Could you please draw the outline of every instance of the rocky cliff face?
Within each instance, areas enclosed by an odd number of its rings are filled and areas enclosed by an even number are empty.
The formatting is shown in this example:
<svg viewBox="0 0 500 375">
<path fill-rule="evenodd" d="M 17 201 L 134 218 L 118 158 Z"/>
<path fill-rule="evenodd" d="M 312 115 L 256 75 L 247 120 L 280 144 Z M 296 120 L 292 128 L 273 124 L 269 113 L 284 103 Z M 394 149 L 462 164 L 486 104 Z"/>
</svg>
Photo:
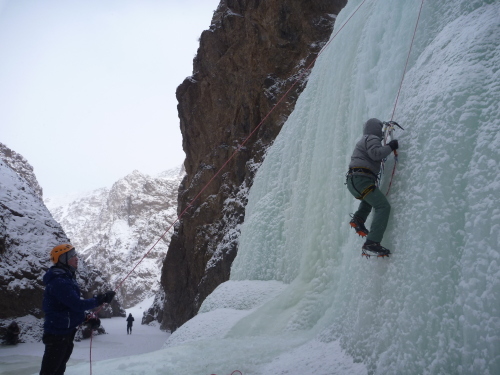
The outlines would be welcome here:
<svg viewBox="0 0 500 375">
<path fill-rule="evenodd" d="M 221 283 L 229 279 L 231 264 L 237 253 L 239 227 L 244 218 L 247 192 L 251 185 L 256 171 L 263 159 L 267 148 L 271 145 L 294 106 L 298 96 L 305 86 L 308 73 L 265 120 L 264 124 L 239 150 L 239 146 L 247 138 L 314 59 L 332 32 L 335 16 L 346 5 L 347 0 L 222 0 L 214 15 L 210 28 L 202 33 L 198 52 L 194 60 L 192 76 L 187 78 L 177 89 L 178 107 L 184 150 L 186 154 L 185 166 L 187 174 L 179 190 L 179 213 L 187 210 L 174 234 L 163 266 L 161 282 L 164 290 L 163 311 L 159 314 L 163 329 L 174 330 L 196 314 L 203 300 Z M 212 178 L 211 183 L 189 208 L 190 203 Z M 216 177 L 217 172 L 237 149 L 237 153 Z"/>
<path fill-rule="evenodd" d="M 70 241 L 59 224 L 54 220 L 41 199 L 41 192 L 32 168 L 24 158 L 0 143 L 0 320 L 3 319 L 31 315 L 39 319 L 44 315 L 41 309 L 44 289 L 42 278 L 46 271 L 52 264 L 49 258 L 49 252 L 56 245 Z M 85 262 L 80 262 L 77 278 L 81 288 L 84 298 L 89 298 L 94 294 L 110 289 L 111 287 L 97 270 L 87 266 Z M 123 313 L 117 301 L 113 302 L 109 308 L 101 309 L 100 317 L 119 316 Z"/>
<path fill-rule="evenodd" d="M 85 261 L 100 270 L 111 283 L 116 286 L 140 263 L 121 285 L 117 292 L 126 309 L 151 296 L 158 291 L 161 265 L 167 251 L 173 229 L 159 240 L 166 230 L 177 218 L 177 198 L 178 188 L 184 174 L 184 169 L 177 168 L 153 177 L 135 171 L 114 183 L 111 188 L 102 188 L 83 195 L 48 199 L 45 202 L 56 220 L 60 223 Z M 142 262 L 142 257 L 152 248 L 156 241 L 160 241 Z"/>
</svg>

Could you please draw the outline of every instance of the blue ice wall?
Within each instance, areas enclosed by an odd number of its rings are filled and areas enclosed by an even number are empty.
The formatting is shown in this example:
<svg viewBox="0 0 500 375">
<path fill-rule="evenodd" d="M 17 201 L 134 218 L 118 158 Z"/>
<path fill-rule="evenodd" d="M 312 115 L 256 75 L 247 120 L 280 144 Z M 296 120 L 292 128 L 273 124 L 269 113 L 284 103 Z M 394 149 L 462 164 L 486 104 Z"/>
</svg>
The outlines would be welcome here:
<svg viewBox="0 0 500 375">
<path fill-rule="evenodd" d="M 347 167 L 354 145 L 361 135 L 363 122 L 372 117 L 390 121 L 421 1 L 367 1 L 318 59 L 305 90 L 258 173 L 250 193 L 238 254 L 232 269 L 232 280 L 279 280 L 290 284 L 289 290 L 267 305 L 265 319 L 257 312 L 234 328 L 232 333 L 311 331 L 324 340 L 340 340 L 345 351 L 367 366 L 369 372 L 380 374 L 500 374 L 500 199 L 500 105 L 500 3 L 493 1 L 425 1 L 408 68 L 394 117 L 406 130 L 395 132 L 400 144 L 398 169 L 388 198 L 392 206 L 390 222 L 382 244 L 392 250 L 394 255 L 388 260 L 360 258 L 362 241 L 349 227 L 349 213 L 354 212 L 357 204 L 344 185 Z M 336 27 L 341 26 L 361 2 L 351 0 L 337 20 Z"/>
</svg>

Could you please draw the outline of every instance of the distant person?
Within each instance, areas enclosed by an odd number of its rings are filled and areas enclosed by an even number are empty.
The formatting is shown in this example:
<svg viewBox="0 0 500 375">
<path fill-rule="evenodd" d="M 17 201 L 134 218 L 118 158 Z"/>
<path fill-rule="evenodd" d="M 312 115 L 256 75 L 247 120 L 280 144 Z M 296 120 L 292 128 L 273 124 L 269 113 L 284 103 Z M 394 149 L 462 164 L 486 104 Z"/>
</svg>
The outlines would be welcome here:
<svg viewBox="0 0 500 375">
<path fill-rule="evenodd" d="M 113 299 L 116 292 L 110 291 L 85 300 L 80 298 L 80 290 L 75 278 L 75 273 L 78 267 L 78 257 L 74 247 L 69 244 L 62 244 L 53 248 L 50 253 L 50 258 L 55 265 L 48 269 L 43 278 L 43 282 L 46 286 L 43 301 L 43 309 L 45 313 L 44 332 L 42 340 L 45 345 L 45 350 L 39 375 L 59 375 L 64 374 L 67 363 L 73 351 L 73 341 L 78 327 L 86 318 L 85 311 L 92 309 L 105 303 L 110 303 Z"/>
<path fill-rule="evenodd" d="M 7 328 L 7 330 L 5 336 L 5 344 L 8 345 L 17 345 L 19 342 L 19 338 L 20 330 L 18 325 L 16 321 L 12 321 Z"/>
<path fill-rule="evenodd" d="M 132 332 L 133 321 L 135 320 L 131 313 L 129 313 L 129 315 L 126 320 L 127 322 L 127 334 L 131 334 Z"/>
<path fill-rule="evenodd" d="M 363 136 L 357 143 L 351 157 L 346 183 L 349 192 L 357 199 L 361 201 L 357 210 L 352 217 L 350 224 L 360 236 L 367 237 L 362 249 L 363 255 L 388 256 L 391 252 L 380 244 L 387 226 L 391 207 L 386 197 L 379 189 L 376 184 L 381 166 L 381 161 L 385 158 L 394 150 L 398 149 L 398 140 L 391 140 L 385 147 L 381 143 L 383 136 L 383 123 L 375 118 L 371 118 L 364 125 Z M 375 211 L 374 216 L 369 232 L 364 224 L 373 207 Z"/>
</svg>

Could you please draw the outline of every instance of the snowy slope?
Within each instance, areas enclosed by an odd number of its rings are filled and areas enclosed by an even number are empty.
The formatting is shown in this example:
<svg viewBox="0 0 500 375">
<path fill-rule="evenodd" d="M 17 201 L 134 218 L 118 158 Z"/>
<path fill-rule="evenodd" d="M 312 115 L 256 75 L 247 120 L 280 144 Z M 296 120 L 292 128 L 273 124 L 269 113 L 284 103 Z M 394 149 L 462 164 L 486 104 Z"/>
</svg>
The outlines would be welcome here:
<svg viewBox="0 0 500 375">
<path fill-rule="evenodd" d="M 130 313 L 136 318 L 132 331 L 132 335 L 126 335 L 126 317 L 117 317 L 101 320 L 101 324 L 107 334 L 95 335 L 92 340 L 92 348 L 90 348 L 90 338 L 76 342 L 72 355 L 69 361 L 69 365 L 82 364 L 87 366 L 84 374 L 90 373 L 90 349 L 92 349 L 92 361 L 98 361 L 106 359 L 125 357 L 154 351 L 160 349 L 169 334 L 161 331 L 155 326 L 140 325 L 140 317 L 145 309 L 151 304 L 152 300 L 150 299 L 127 310 L 126 315 Z M 27 375 L 36 373 L 40 370 L 41 362 L 44 351 L 44 345 L 41 341 L 28 340 L 28 343 L 15 346 L 0 346 L 0 374 L 5 375 Z"/>
<path fill-rule="evenodd" d="M 135 171 L 114 183 L 111 188 L 102 188 L 91 192 L 62 197 L 45 198 L 45 203 L 55 218 L 62 226 L 84 259 L 97 268 L 115 285 L 125 277 L 154 244 L 177 217 L 177 190 L 185 172 L 179 167 L 162 173 L 153 177 Z M 161 265 L 167 251 L 171 233 L 167 233 L 146 258 L 138 266 L 118 291 L 125 307 L 131 306 L 151 296 L 158 290 Z"/>
</svg>

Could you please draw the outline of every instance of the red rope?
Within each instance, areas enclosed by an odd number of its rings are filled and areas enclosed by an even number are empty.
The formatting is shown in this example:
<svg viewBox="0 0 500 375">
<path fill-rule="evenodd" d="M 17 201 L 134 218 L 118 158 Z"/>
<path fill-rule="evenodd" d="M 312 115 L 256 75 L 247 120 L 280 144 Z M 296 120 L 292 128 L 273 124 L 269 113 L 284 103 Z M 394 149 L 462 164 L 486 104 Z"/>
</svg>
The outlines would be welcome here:
<svg viewBox="0 0 500 375">
<path fill-rule="evenodd" d="M 414 30 L 411 42 L 404 69 L 399 88 L 395 102 L 391 118 L 391 122 L 392 121 L 394 116 L 397 104 L 400 94 L 402 86 L 405 76 L 413 44 L 414 44 L 414 40 L 419 22 L 424 1 L 425 0 L 422 0 Z"/>
<path fill-rule="evenodd" d="M 401 90 L 407 69 L 408 64 L 411 52 L 419 22 L 424 1 L 422 0 L 421 3 L 418 15 L 410 45 L 410 48 L 407 57 L 403 73 L 399 87 L 393 110 L 391 117 L 391 121 L 393 120 Z M 386 196 L 388 195 L 392 184 L 396 169 L 398 155 L 397 150 L 394 150 L 395 162 L 392 173 Z"/>
<path fill-rule="evenodd" d="M 120 288 L 123 283 L 159 242 L 168 232 L 183 216 L 186 212 L 194 203 L 226 166 L 235 156 L 247 142 L 256 132 L 277 107 L 287 96 L 290 92 L 301 80 L 307 72 L 308 72 L 319 57 L 338 34 L 345 26 L 364 3 L 367 0 L 363 0 L 362 2 L 346 21 L 333 36 L 323 47 L 318 54 L 313 60 L 299 76 L 288 90 L 281 97 L 278 101 L 254 129 L 220 168 L 195 197 L 187 206 L 177 218 L 165 231 L 139 261 L 133 268 L 117 286 L 114 291 Z"/>
<path fill-rule="evenodd" d="M 313 65 L 319 57 L 360 8 L 367 0 L 363 0 L 362 2 L 333 36 L 321 49 L 318 54 L 299 76 L 292 85 L 271 109 L 255 128 L 239 146 L 208 182 L 205 185 L 201 190 L 190 202 L 187 206 L 176 219 L 164 232 L 132 269 L 115 287 L 114 291 L 117 291 L 125 281 L 134 271 L 137 267 L 157 245 L 177 222 L 182 218 L 187 211 L 220 173 L 242 148 L 247 142 L 251 138 L 283 100 L 287 97 L 291 90 L 300 82 L 307 72 L 311 69 Z M 101 310 L 102 306 L 96 310 L 96 314 Z M 92 349 L 92 341 L 91 339 L 90 352 Z M 238 369 L 231 374 L 233 374 L 240 371 Z M 92 367 L 90 367 L 90 373 L 92 373 Z"/>
<path fill-rule="evenodd" d="M 393 178 L 395 174 L 397 162 L 395 162 L 391 175 L 391 177 L 390 181 L 386 195 L 386 197 L 389 193 L 391 186 L 392 186 Z M 394 150 L 395 158 L 399 157 L 396 151 L 396 150 Z"/>
<path fill-rule="evenodd" d="M 89 347 L 90 355 L 90 375 L 92 375 L 92 343 L 93 333 L 93 329 L 91 330 L 90 339 L 90 349 Z"/>
</svg>

